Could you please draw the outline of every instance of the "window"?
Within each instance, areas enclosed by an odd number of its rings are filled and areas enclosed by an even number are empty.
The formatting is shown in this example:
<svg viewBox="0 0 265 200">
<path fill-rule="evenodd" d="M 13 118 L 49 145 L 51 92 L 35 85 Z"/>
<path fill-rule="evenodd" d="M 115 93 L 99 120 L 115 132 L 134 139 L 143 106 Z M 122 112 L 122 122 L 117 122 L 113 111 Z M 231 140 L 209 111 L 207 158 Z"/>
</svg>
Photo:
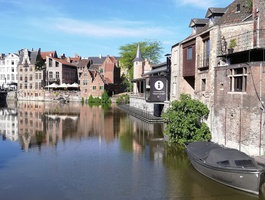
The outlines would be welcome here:
<svg viewBox="0 0 265 200">
<path fill-rule="evenodd" d="M 56 79 L 59 79 L 59 72 L 56 72 Z"/>
<path fill-rule="evenodd" d="M 240 13 L 240 4 L 237 4 L 236 7 L 236 13 Z"/>
<path fill-rule="evenodd" d="M 100 68 L 100 73 L 103 73 L 103 68 Z"/>
<path fill-rule="evenodd" d="M 229 161 L 230 160 L 223 160 L 225 161 L 220 161 L 216 163 L 220 166 L 226 167 L 230 167 L 231 165 Z"/>
<path fill-rule="evenodd" d="M 239 68 L 235 69 L 230 69 L 230 76 L 229 74 L 230 82 L 230 91 L 233 92 L 244 92 L 246 91 L 247 83 L 247 69 L 245 68 Z"/>
<path fill-rule="evenodd" d="M 52 59 L 49 59 L 49 67 L 52 67 Z"/>
<path fill-rule="evenodd" d="M 206 79 L 202 79 L 201 86 L 201 90 L 204 91 L 206 90 Z"/>
<path fill-rule="evenodd" d="M 84 80 L 83 83 L 83 85 L 87 85 L 87 80 Z"/>
<path fill-rule="evenodd" d="M 59 62 L 56 62 L 56 67 L 60 66 L 59 65 Z"/>
<path fill-rule="evenodd" d="M 214 16 L 211 16 L 209 22 L 210 20 L 210 25 L 213 25 L 214 23 Z"/>
<path fill-rule="evenodd" d="M 251 161 L 253 160 L 235 160 L 235 163 L 237 167 L 244 168 L 254 168 L 255 166 L 253 162 Z"/>
<path fill-rule="evenodd" d="M 192 60 L 192 56 L 193 58 L 192 52 L 193 48 L 191 47 L 190 46 L 187 50 L 187 60 Z"/>
<path fill-rule="evenodd" d="M 49 79 L 52 79 L 53 77 L 53 72 L 50 71 L 49 74 Z"/>
<path fill-rule="evenodd" d="M 100 90 L 103 90 L 105 88 L 102 86 L 100 86 Z"/>
<path fill-rule="evenodd" d="M 203 66 L 209 66 L 210 49 L 210 40 L 208 39 L 206 40 L 204 40 L 203 43 L 204 47 L 203 48 L 204 53 L 203 51 Z"/>
<path fill-rule="evenodd" d="M 93 86 L 93 90 L 96 90 L 96 86 Z"/>
</svg>

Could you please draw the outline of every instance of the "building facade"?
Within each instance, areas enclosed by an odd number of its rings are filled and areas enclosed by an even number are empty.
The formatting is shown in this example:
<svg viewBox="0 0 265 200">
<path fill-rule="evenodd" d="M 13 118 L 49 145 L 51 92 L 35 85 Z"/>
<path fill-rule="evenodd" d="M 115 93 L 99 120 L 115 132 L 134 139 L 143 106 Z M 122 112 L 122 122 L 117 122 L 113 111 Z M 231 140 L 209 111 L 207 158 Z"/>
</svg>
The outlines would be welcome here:
<svg viewBox="0 0 265 200">
<path fill-rule="evenodd" d="M 17 99 L 20 100 L 44 100 L 45 94 L 44 90 L 45 84 L 46 73 L 42 66 L 39 69 L 36 64 L 42 60 L 40 52 L 40 49 L 36 50 L 29 50 L 26 48 L 19 51 L 18 73 L 18 80 Z"/>
<path fill-rule="evenodd" d="M 80 89 L 82 98 L 87 99 L 91 96 L 96 97 L 101 97 L 101 96 L 105 90 L 109 96 L 120 92 L 121 87 L 120 86 L 121 82 L 120 73 L 120 69 L 118 64 L 118 60 L 114 57 L 108 56 L 104 57 L 100 56 L 98 57 L 91 57 L 86 60 L 82 60 L 78 66 L 78 69 L 80 77 Z"/>
<path fill-rule="evenodd" d="M 213 141 L 231 147 L 239 149 L 249 154 L 258 155 L 263 154 L 264 138 L 264 111 L 262 98 L 265 96 L 265 91 L 262 83 L 265 81 L 263 69 L 265 63 L 264 48 L 265 50 L 264 35 L 264 26 L 261 22 L 264 18 L 264 1 L 260 0 L 249 1 L 241 0 L 235 0 L 225 8 L 208 8 L 205 19 L 192 19 L 190 25 L 192 29 L 192 34 L 182 41 L 172 46 L 171 85 L 171 100 L 178 100 L 180 93 L 186 93 L 206 104 L 210 111 L 207 123 L 210 128 Z"/>
<path fill-rule="evenodd" d="M 12 90 L 16 90 L 17 86 L 17 69 L 19 58 L 18 54 L 12 53 L 7 54 L 9 55 L 1 54 L 0 57 L 0 88 L 3 89 Z"/>
</svg>

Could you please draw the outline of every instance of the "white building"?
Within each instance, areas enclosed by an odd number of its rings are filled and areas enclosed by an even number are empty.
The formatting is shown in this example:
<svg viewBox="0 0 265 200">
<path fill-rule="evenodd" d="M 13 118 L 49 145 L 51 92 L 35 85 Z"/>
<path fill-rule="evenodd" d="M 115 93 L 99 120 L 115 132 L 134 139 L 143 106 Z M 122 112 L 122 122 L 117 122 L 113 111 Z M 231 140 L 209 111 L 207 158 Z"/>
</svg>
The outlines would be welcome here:
<svg viewBox="0 0 265 200">
<path fill-rule="evenodd" d="M 0 134 L 11 141 L 17 141 L 18 139 L 18 124 L 17 111 L 14 109 L 9 109 L 5 108 L 7 109 L 0 109 Z"/>
<path fill-rule="evenodd" d="M 19 57 L 17 54 L 13 53 L 9 53 L 8 55 L 1 54 L 0 57 L 0 88 L 4 89 L 2 88 L 16 89 L 17 81 L 17 67 L 19 59 Z"/>
</svg>

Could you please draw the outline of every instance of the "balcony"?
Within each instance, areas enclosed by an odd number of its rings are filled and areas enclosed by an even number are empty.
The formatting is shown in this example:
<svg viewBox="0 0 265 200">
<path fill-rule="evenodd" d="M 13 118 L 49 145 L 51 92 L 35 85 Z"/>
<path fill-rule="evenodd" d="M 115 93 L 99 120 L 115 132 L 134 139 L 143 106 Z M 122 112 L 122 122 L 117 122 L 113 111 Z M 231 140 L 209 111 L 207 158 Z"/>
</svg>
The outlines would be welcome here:
<svg viewBox="0 0 265 200">
<path fill-rule="evenodd" d="M 48 81 L 50 83 L 59 83 L 60 79 L 58 78 L 49 78 Z"/>
<path fill-rule="evenodd" d="M 265 48 L 265 29 L 258 29 L 260 30 L 246 32 L 244 33 L 239 34 L 232 37 L 227 37 L 225 36 L 219 41 L 218 46 L 218 56 L 223 57 L 221 56 L 226 56 L 232 54 L 240 52 L 248 51 L 253 49 L 257 49 L 256 50 Z M 233 39 L 235 42 L 235 44 L 233 48 L 233 51 L 230 51 L 230 43 Z"/>
</svg>

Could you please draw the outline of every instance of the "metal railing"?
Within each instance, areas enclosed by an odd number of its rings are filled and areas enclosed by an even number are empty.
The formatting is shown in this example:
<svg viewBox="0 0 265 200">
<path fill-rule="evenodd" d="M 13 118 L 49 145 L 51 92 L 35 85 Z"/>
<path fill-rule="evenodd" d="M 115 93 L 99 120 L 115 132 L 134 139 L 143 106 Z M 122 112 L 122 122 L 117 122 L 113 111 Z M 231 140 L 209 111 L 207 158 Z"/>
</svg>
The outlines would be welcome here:
<svg viewBox="0 0 265 200">
<path fill-rule="evenodd" d="M 256 48 L 265 48 L 265 29 L 260 29 L 255 31 L 250 31 L 246 32 L 236 35 L 230 37 L 222 36 L 221 40 L 218 43 L 218 54 L 219 56 L 228 54 L 232 53 L 229 49 L 231 49 L 230 44 L 233 39 L 235 41 L 235 45 L 233 48 L 233 53 L 243 51 L 244 51 Z"/>
</svg>

